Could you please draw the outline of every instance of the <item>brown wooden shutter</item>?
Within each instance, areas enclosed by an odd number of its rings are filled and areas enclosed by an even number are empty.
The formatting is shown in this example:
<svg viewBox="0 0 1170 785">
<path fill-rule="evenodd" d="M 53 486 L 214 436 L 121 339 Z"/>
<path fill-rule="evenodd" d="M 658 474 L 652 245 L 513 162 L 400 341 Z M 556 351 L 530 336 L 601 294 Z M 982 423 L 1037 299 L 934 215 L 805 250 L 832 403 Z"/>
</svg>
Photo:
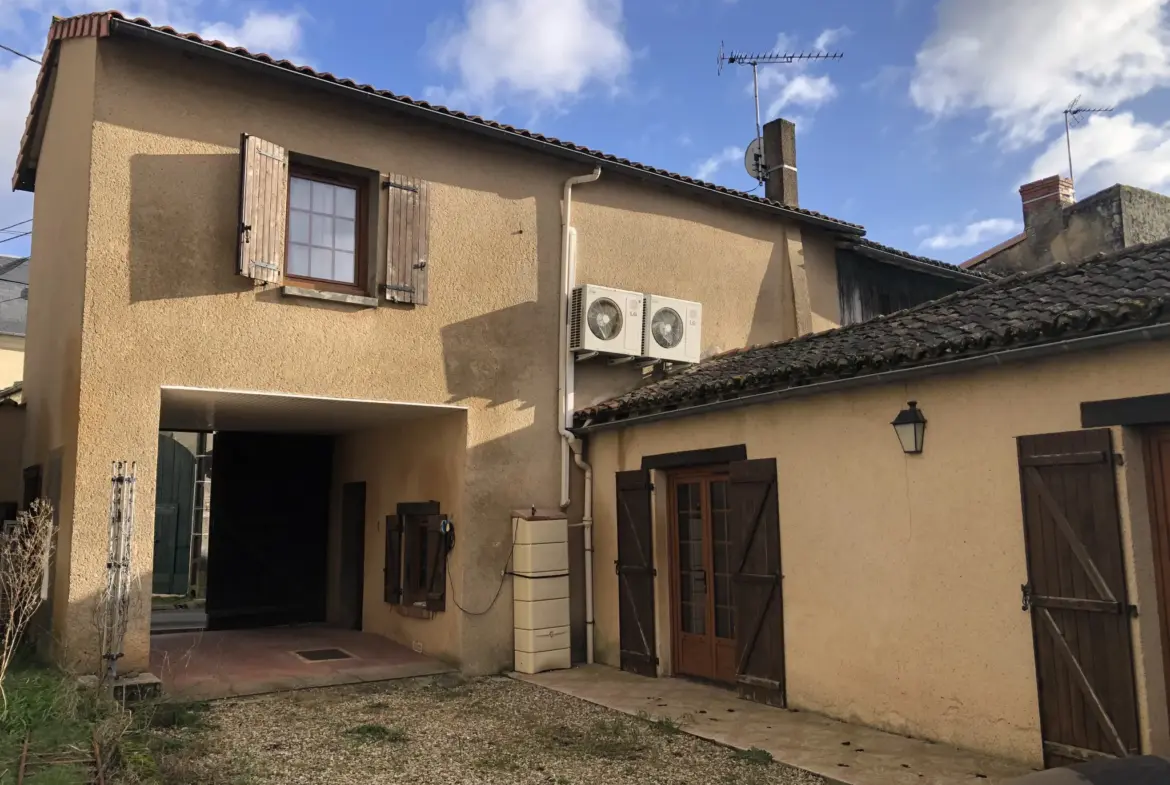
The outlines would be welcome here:
<svg viewBox="0 0 1170 785">
<path fill-rule="evenodd" d="M 645 470 L 617 472 L 617 538 L 618 558 L 614 564 L 618 576 L 620 668 L 631 672 L 652 677 L 657 676 L 655 621 L 653 552 L 650 472 Z"/>
<path fill-rule="evenodd" d="M 271 142 L 244 134 L 241 145 L 241 163 L 238 268 L 239 274 L 260 282 L 278 284 L 282 283 L 285 264 L 288 190 L 289 186 L 288 155 L 285 149 Z"/>
<path fill-rule="evenodd" d="M 742 697 L 781 707 L 786 705 L 782 591 L 776 463 L 774 459 L 758 459 L 730 463 L 730 513 L 728 522 L 731 545 L 733 595 L 736 623 L 736 678 L 738 691 Z"/>
<path fill-rule="evenodd" d="M 429 184 L 425 181 L 398 175 L 389 175 L 387 183 L 388 224 L 385 291 L 387 300 L 393 302 L 426 305 L 428 301 Z"/>
<path fill-rule="evenodd" d="M 428 515 L 426 523 L 427 583 L 426 598 L 426 607 L 432 611 L 445 611 L 445 601 L 447 556 L 446 539 L 441 530 L 442 523 L 447 517 L 443 515 Z"/>
<path fill-rule="evenodd" d="M 427 569 L 422 565 L 427 557 L 427 523 L 429 516 L 439 515 L 440 507 L 439 502 L 432 500 L 423 502 L 403 502 L 398 504 L 396 509 L 402 528 L 403 569 L 400 578 L 401 604 L 412 605 L 425 602 L 427 598 Z"/>
<path fill-rule="evenodd" d="M 401 577 L 403 530 L 401 517 L 397 515 L 387 515 L 386 520 L 386 536 L 384 582 L 384 602 L 392 604 L 400 604 L 402 600 L 402 588 Z"/>
<path fill-rule="evenodd" d="M 42 496 L 42 479 L 43 472 L 41 464 L 37 464 L 24 468 L 23 474 L 22 509 L 29 510 L 33 501 Z"/>
<path fill-rule="evenodd" d="M 1047 765 L 1057 766 L 1098 757 L 1140 755 L 1140 743 L 1126 579 L 1110 430 L 1100 429 L 1019 437 L 1018 444 L 1028 581 L 1022 588 L 1022 607 L 1031 612 L 1044 757 Z"/>
</svg>

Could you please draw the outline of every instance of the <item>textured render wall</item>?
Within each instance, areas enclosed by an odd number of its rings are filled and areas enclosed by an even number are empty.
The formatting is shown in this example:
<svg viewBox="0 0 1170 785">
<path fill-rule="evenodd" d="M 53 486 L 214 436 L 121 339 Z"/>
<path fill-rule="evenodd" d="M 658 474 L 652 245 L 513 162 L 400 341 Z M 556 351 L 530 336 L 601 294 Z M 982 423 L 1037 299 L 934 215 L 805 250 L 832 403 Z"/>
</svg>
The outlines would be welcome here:
<svg viewBox="0 0 1170 785">
<path fill-rule="evenodd" d="M 1062 216 L 1054 213 L 1048 220 L 1041 220 L 1028 230 L 1028 238 L 988 259 L 980 268 L 1007 272 L 1034 270 L 1056 262 L 1076 262 L 1098 253 L 1118 250 L 1126 245 L 1123 227 L 1123 186 L 1114 186 L 1097 193 L 1065 209 Z"/>
<path fill-rule="evenodd" d="M 460 641 L 463 619 L 448 590 L 447 609 L 428 620 L 404 615 L 399 608 L 386 604 L 383 598 L 383 572 L 385 565 L 385 517 L 396 512 L 397 503 L 436 500 L 456 524 L 456 546 L 450 554 L 450 565 L 453 577 L 468 569 L 499 567 L 508 556 L 509 542 L 497 541 L 473 551 L 464 545 L 463 524 L 468 518 L 463 500 L 465 466 L 467 462 L 467 411 L 455 410 L 448 413 L 432 414 L 380 430 L 343 435 L 337 438 L 334 467 L 334 508 L 330 536 L 330 607 L 335 608 L 340 570 L 340 495 L 344 482 L 366 481 L 366 531 L 364 561 L 363 629 L 412 645 L 419 645 L 425 653 L 448 657 L 471 646 L 476 651 L 465 654 L 491 664 L 511 654 L 492 649 L 500 645 L 497 635 L 482 641 Z M 469 599 L 457 592 L 455 598 L 467 609 L 480 611 L 486 602 L 477 597 Z M 510 586 L 506 586 L 498 603 L 511 607 Z M 476 642 L 487 648 L 480 652 Z"/>
<path fill-rule="evenodd" d="M 91 176 L 96 197 L 90 207 L 77 485 L 77 520 L 105 521 L 108 460 L 116 457 L 140 461 L 137 564 L 151 564 L 151 518 L 160 385 L 182 385 L 468 406 L 461 549 L 490 555 L 508 538 L 509 510 L 521 505 L 554 506 L 559 492 L 556 414 L 557 301 L 561 189 L 565 178 L 584 169 L 375 110 L 134 43 L 109 39 L 99 46 L 99 84 Z M 431 182 L 430 306 L 369 309 L 281 298 L 279 292 L 256 290 L 234 273 L 240 132 L 262 136 L 300 153 L 371 169 L 422 177 Z M 672 264 L 680 278 L 699 274 L 720 281 L 721 241 L 745 226 L 736 212 L 694 210 L 690 201 L 635 184 L 610 189 L 616 202 L 635 192 L 639 221 L 588 203 L 590 186 L 580 188 L 581 280 L 610 277 L 609 284 L 635 289 Z M 741 263 L 741 291 L 721 283 L 705 301 L 710 342 L 731 347 L 746 342 L 774 252 L 783 224 L 760 217 L 751 259 Z M 506 595 L 490 614 L 462 619 L 457 649 L 435 652 L 480 672 L 508 665 L 511 621 Z M 93 593 L 101 581 L 105 528 L 89 523 L 75 537 L 86 556 L 71 572 L 75 593 Z M 488 597 L 498 584 L 498 569 L 476 566 L 455 577 L 459 597 Z M 783 311 L 765 297 L 762 333 L 782 338 Z M 144 611 L 131 631 L 134 666 L 142 666 L 148 641 Z M 618 249 L 639 249 L 616 264 L 606 256 Z M 71 620 L 71 631 L 84 628 L 80 614 Z"/>
<path fill-rule="evenodd" d="M 1019 586 L 1027 580 L 1015 436 L 1079 429 L 1081 401 L 1167 392 L 1170 387 L 1166 343 L 1161 343 L 838 393 L 832 393 L 597 434 L 589 440 L 596 479 L 596 564 L 609 564 L 616 557 L 614 471 L 637 468 L 643 455 L 743 443 L 750 458 L 778 458 L 788 705 L 1039 764 L 1040 739 L 1030 622 L 1019 603 Z M 1140 616 L 1133 621 L 1139 659 L 1160 663 L 1156 601 L 1148 569 L 1131 562 Z M 611 571 L 596 572 L 597 659 L 618 664 L 617 587 Z M 888 422 L 910 399 L 917 400 L 929 420 L 924 454 L 904 456 Z M 1152 679 L 1138 686 L 1148 727 L 1165 728 L 1163 689 Z M 1143 515 L 1125 512 L 1134 549 L 1147 539 Z M 1131 477 L 1118 484 L 1123 508 L 1145 486 Z M 1132 442 L 1116 439 L 1115 450 L 1133 452 Z M 667 569 L 664 552 L 655 555 L 659 571 Z"/>
<path fill-rule="evenodd" d="M 56 79 L 55 99 L 48 118 L 38 170 L 33 216 L 37 230 L 32 238 L 23 398 L 26 408 L 23 465 L 42 464 L 47 479 L 54 454 L 60 457 L 61 495 L 58 506 L 58 532 L 51 604 L 54 631 L 64 630 L 67 618 L 89 629 L 90 618 L 73 612 L 91 601 L 95 585 L 71 589 L 69 578 L 74 547 L 72 483 L 76 467 L 81 344 L 89 188 L 96 41 L 89 39 L 62 41 Z M 104 573 L 105 549 L 104 539 L 100 555 L 92 555 L 90 567 Z M 65 636 L 58 634 L 56 652 L 68 658 Z M 101 511 L 93 523 L 104 531 L 108 510 Z M 100 472 L 104 481 L 109 469 Z"/>
<path fill-rule="evenodd" d="M 1124 246 L 1154 242 L 1170 237 L 1170 197 L 1150 191 L 1130 186 L 1120 186 Z"/>
</svg>

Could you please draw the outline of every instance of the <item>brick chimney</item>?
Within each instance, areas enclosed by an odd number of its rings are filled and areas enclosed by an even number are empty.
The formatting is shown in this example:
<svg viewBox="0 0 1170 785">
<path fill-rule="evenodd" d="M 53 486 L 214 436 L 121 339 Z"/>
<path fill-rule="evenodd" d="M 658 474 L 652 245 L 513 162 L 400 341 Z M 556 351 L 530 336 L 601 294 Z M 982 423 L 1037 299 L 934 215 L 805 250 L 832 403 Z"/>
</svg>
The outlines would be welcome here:
<svg viewBox="0 0 1170 785">
<path fill-rule="evenodd" d="M 762 126 L 764 161 L 768 171 L 765 186 L 765 197 L 791 207 L 799 207 L 796 160 L 795 124 L 787 120 L 778 118 Z"/>
<path fill-rule="evenodd" d="M 1034 234 L 1034 229 L 1040 229 L 1054 220 L 1063 217 L 1063 209 L 1074 203 L 1074 191 L 1073 182 L 1069 179 L 1057 175 L 1023 185 L 1019 189 L 1021 198 L 1025 228 L 1030 234 Z"/>
</svg>

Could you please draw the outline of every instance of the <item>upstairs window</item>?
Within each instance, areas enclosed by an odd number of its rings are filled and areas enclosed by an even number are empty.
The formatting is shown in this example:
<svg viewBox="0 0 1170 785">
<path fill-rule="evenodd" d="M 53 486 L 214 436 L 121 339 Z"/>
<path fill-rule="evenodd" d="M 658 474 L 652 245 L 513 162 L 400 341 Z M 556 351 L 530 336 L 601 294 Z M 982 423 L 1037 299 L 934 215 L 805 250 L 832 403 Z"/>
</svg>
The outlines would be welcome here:
<svg viewBox="0 0 1170 785">
<path fill-rule="evenodd" d="M 288 245 L 286 277 L 300 280 L 309 285 L 322 284 L 332 287 L 365 288 L 364 252 L 360 218 L 364 201 L 363 184 L 354 180 L 293 165 L 291 169 L 289 184 Z"/>
</svg>

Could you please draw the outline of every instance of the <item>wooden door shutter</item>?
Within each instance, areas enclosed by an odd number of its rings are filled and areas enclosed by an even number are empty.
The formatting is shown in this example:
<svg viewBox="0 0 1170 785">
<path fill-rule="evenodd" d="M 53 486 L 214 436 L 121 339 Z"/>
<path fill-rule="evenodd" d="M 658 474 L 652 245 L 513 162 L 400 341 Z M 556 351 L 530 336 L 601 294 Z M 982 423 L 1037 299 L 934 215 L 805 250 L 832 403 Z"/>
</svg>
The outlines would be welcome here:
<svg viewBox="0 0 1170 785">
<path fill-rule="evenodd" d="M 242 136 L 241 151 L 240 205 L 239 222 L 238 273 L 259 282 L 280 284 L 283 280 L 286 245 L 287 206 L 289 182 L 288 155 L 285 149 L 271 142 L 246 134 Z"/>
<path fill-rule="evenodd" d="M 384 580 L 384 602 L 392 604 L 400 604 L 402 599 L 402 588 L 401 577 L 403 529 L 401 515 L 387 515 L 386 520 L 386 534 Z"/>
<path fill-rule="evenodd" d="M 731 541 L 733 598 L 735 610 L 736 645 L 736 681 L 741 697 L 781 707 L 786 706 L 782 591 L 776 463 L 774 459 L 757 459 L 730 463 L 730 497 L 729 532 Z"/>
<path fill-rule="evenodd" d="M 620 666 L 624 670 L 651 677 L 657 676 L 655 623 L 653 551 L 650 472 L 645 470 L 617 472 L 617 539 L 618 559 L 614 562 L 618 577 Z"/>
<path fill-rule="evenodd" d="M 1140 747 L 1127 590 L 1110 430 L 1099 429 L 1020 437 L 1018 444 L 1028 581 L 1023 587 L 1023 608 L 1031 611 L 1044 758 L 1049 767 L 1105 756 L 1123 757 L 1140 753 Z"/>
<path fill-rule="evenodd" d="M 427 565 L 426 608 L 432 611 L 444 611 L 447 567 L 447 559 L 446 538 L 440 529 L 447 516 L 431 514 L 427 516 L 426 527 L 426 560 Z"/>
<path fill-rule="evenodd" d="M 388 208 L 385 293 L 388 301 L 424 305 L 428 303 L 429 184 L 425 181 L 398 175 L 390 175 L 386 184 L 388 192 Z"/>
</svg>

